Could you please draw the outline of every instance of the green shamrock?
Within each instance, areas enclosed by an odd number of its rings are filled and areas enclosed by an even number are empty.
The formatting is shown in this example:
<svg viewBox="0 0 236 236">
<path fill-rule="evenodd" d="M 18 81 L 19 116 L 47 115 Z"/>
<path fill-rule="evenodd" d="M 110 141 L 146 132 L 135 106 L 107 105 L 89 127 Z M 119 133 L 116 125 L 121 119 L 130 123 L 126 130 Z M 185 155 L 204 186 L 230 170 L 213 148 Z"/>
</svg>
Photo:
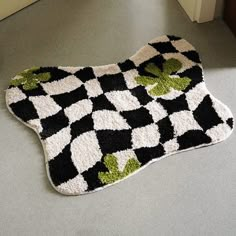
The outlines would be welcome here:
<svg viewBox="0 0 236 236">
<path fill-rule="evenodd" d="M 103 184 L 110 184 L 125 177 L 136 170 L 140 167 L 140 163 L 134 158 L 129 159 L 126 164 L 123 170 L 124 171 L 120 171 L 118 167 L 118 164 L 117 159 L 114 155 L 110 154 L 107 154 L 104 158 L 104 163 L 106 167 L 107 167 L 109 171 L 107 172 L 100 172 L 98 173 L 98 177 Z"/>
<path fill-rule="evenodd" d="M 39 70 L 39 67 L 33 67 L 33 68 L 26 70 L 17 75 L 15 79 L 11 80 L 11 85 L 16 86 L 23 85 L 23 89 L 26 90 L 30 90 L 35 89 L 38 87 L 38 83 L 48 81 L 51 77 L 50 72 L 44 73 L 35 74 L 36 71 Z"/>
<path fill-rule="evenodd" d="M 163 63 L 163 71 L 160 70 L 156 65 L 152 63 L 148 64 L 145 68 L 145 71 L 150 73 L 154 75 L 153 77 L 149 76 L 139 76 L 135 78 L 136 82 L 141 85 L 146 86 L 150 85 L 154 85 L 154 87 L 153 88 L 149 90 L 149 94 L 155 96 L 160 96 L 169 93 L 171 88 L 180 91 L 184 90 L 190 83 L 191 79 L 187 77 L 178 78 L 169 76 L 174 72 L 176 72 L 181 69 L 182 65 L 182 64 L 179 60 L 172 58 L 170 59 L 169 59 Z"/>
</svg>

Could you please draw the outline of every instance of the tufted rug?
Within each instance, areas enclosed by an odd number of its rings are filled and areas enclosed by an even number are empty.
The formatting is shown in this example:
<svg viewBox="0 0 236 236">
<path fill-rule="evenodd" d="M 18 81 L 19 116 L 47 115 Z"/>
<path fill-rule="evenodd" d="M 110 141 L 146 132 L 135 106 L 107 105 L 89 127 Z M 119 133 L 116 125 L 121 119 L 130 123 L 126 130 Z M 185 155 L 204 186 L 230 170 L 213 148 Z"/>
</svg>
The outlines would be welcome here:
<svg viewBox="0 0 236 236">
<path fill-rule="evenodd" d="M 161 36 L 151 41 L 128 59 L 120 63 L 101 66 L 73 67 L 36 67 L 25 70 L 12 78 L 10 85 L 6 92 L 6 101 L 9 111 L 17 118 L 37 133 L 41 141 L 44 150 L 47 173 L 52 186 L 62 194 L 71 195 L 78 195 L 99 190 L 118 182 L 138 172 L 149 164 L 172 154 L 187 150 L 210 145 L 224 140 L 231 134 L 233 127 L 233 118 L 230 109 L 210 94 L 204 82 L 201 62 L 198 54 L 192 45 L 184 39 L 174 36 Z"/>
</svg>

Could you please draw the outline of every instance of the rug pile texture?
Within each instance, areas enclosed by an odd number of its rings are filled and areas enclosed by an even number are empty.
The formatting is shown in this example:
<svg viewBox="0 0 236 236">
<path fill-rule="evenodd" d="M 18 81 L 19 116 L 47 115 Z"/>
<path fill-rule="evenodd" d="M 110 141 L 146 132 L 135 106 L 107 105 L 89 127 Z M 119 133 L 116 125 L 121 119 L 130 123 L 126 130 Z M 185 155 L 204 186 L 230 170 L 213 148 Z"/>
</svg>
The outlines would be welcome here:
<svg viewBox="0 0 236 236">
<path fill-rule="evenodd" d="M 120 63 L 101 66 L 75 67 L 35 67 L 21 72 L 12 79 L 6 93 L 6 101 L 9 111 L 26 125 L 36 131 L 42 143 L 45 155 L 46 166 L 49 179 L 54 188 L 61 193 L 68 195 L 78 195 L 102 189 L 120 181 L 137 172 L 151 163 L 162 158 L 175 153 L 220 142 L 225 139 L 231 134 L 233 127 L 233 118 L 230 110 L 223 104 L 209 93 L 204 82 L 201 62 L 198 54 L 192 45 L 184 39 L 174 36 L 161 36 L 151 41 L 134 55 Z"/>
</svg>

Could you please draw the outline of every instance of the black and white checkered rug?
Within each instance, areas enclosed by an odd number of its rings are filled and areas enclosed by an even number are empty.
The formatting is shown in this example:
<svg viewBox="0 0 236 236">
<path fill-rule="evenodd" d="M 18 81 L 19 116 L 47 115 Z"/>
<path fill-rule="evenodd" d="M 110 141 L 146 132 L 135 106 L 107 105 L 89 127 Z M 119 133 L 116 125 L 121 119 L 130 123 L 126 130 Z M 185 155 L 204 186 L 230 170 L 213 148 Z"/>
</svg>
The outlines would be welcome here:
<svg viewBox="0 0 236 236">
<path fill-rule="evenodd" d="M 201 63 L 198 54 L 192 45 L 185 40 L 174 36 L 162 36 L 151 41 L 133 56 L 123 62 L 104 66 L 86 67 L 42 67 L 29 69 L 24 71 L 13 78 L 9 87 L 6 92 L 6 102 L 10 112 L 26 125 L 36 131 L 42 143 L 44 149 L 48 176 L 55 189 L 61 193 L 71 195 L 77 195 L 102 189 L 132 175 L 149 164 L 159 159 L 178 152 L 216 143 L 225 139 L 231 134 L 233 127 L 233 118 L 230 110 L 223 104 L 209 93 L 204 82 Z"/>
</svg>

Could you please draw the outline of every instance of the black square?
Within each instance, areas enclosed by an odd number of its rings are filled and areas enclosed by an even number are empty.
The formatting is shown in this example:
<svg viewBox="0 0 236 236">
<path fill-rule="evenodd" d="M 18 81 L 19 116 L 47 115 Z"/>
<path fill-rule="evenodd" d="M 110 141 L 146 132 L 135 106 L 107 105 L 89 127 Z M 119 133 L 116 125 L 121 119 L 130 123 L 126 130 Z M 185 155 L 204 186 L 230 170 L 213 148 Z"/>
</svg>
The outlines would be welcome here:
<svg viewBox="0 0 236 236">
<path fill-rule="evenodd" d="M 178 137 L 177 136 L 177 141 L 179 145 L 179 150 L 187 149 L 193 147 L 197 147 L 197 146 L 209 143 L 212 141 L 210 137 L 206 135 L 203 131 L 199 130 L 190 130 L 188 131 L 182 135 Z"/>
<path fill-rule="evenodd" d="M 55 186 L 57 186 L 63 183 L 68 181 L 68 180 L 72 179 L 78 175 L 78 172 L 72 161 L 71 156 L 70 145 L 67 145 L 60 154 L 53 159 L 48 162 L 49 168 L 49 173 L 52 181 Z"/>
<path fill-rule="evenodd" d="M 69 121 L 67 117 L 65 115 L 63 110 L 60 111 L 54 115 L 51 116 L 43 119 L 41 119 L 41 124 L 43 128 L 43 130 L 40 134 L 42 138 L 43 139 L 47 138 L 51 136 L 69 125 Z"/>
<path fill-rule="evenodd" d="M 10 107 L 14 114 L 25 122 L 29 121 L 27 120 L 35 119 L 39 118 L 36 110 L 32 102 L 27 99 L 26 99 L 19 101 L 20 102 L 10 104 Z"/>
<path fill-rule="evenodd" d="M 194 87 L 199 83 L 203 81 L 203 75 L 202 70 L 199 65 L 198 67 L 197 65 L 195 66 L 194 66 L 188 69 L 181 73 L 179 73 L 177 74 L 181 77 L 187 77 L 191 79 L 191 81 L 188 87 L 184 90 L 182 91 L 184 92 L 188 91 Z"/>
<path fill-rule="evenodd" d="M 37 84 L 38 87 L 34 89 L 30 90 L 24 90 L 22 85 L 21 84 L 18 88 L 28 97 L 32 96 L 36 96 L 47 95 L 47 94 L 44 90 L 42 86 L 39 84 Z"/>
<path fill-rule="evenodd" d="M 182 54 L 190 60 L 196 63 L 201 63 L 201 61 L 199 55 L 196 51 L 190 50 L 192 51 L 182 52 Z"/>
<path fill-rule="evenodd" d="M 173 53 L 178 52 L 175 47 L 170 43 L 172 42 L 160 42 L 156 43 L 152 43 L 151 46 L 153 47 L 159 52 L 163 54 L 166 53 Z"/>
<path fill-rule="evenodd" d="M 82 175 L 85 181 L 87 182 L 88 186 L 88 190 L 90 191 L 102 186 L 106 185 L 102 183 L 98 177 L 98 173 L 101 172 L 107 172 L 108 170 L 105 165 L 102 157 L 102 160 L 97 162 L 94 166 L 83 172 Z"/>
<path fill-rule="evenodd" d="M 72 140 L 74 139 L 83 133 L 93 130 L 94 124 L 93 125 L 93 120 L 91 116 L 91 114 L 90 114 L 86 116 L 85 116 L 79 120 L 74 122 L 75 123 L 72 123 L 70 127 L 71 127 L 71 130 Z"/>
<path fill-rule="evenodd" d="M 164 149 L 162 145 L 160 143 L 158 146 L 152 147 L 147 147 L 134 150 L 138 160 L 141 164 L 142 166 L 146 164 L 147 163 L 152 160 L 160 157 L 164 155 Z"/>
<path fill-rule="evenodd" d="M 172 113 L 184 110 L 189 110 L 189 109 L 185 94 L 183 94 L 178 97 L 172 100 L 167 100 L 159 98 L 156 101 L 160 103 L 165 109 L 168 113 L 168 115 L 172 114 Z"/>
<path fill-rule="evenodd" d="M 152 117 L 147 109 L 143 107 L 140 108 L 136 110 L 128 111 L 121 112 L 121 114 L 127 121 L 129 125 L 133 128 L 142 127 L 152 123 L 154 123 Z"/>
<path fill-rule="evenodd" d="M 86 67 L 82 69 L 81 69 L 74 74 L 77 77 L 83 82 L 85 83 L 87 81 L 95 78 L 95 76 L 92 68 L 90 67 Z"/>
<path fill-rule="evenodd" d="M 140 76 L 141 75 L 154 76 L 154 75 L 150 73 L 145 70 L 146 66 L 151 63 L 155 64 L 156 66 L 162 70 L 163 64 L 165 61 L 165 60 L 162 55 L 157 55 L 153 57 L 147 61 L 146 61 L 139 65 L 137 69 Z"/>
<path fill-rule="evenodd" d="M 205 131 L 223 122 L 216 112 L 212 105 L 212 101 L 209 95 L 206 95 L 203 100 L 200 104 L 193 112 L 194 118 L 203 129 Z"/>
<path fill-rule="evenodd" d="M 170 40 L 173 41 L 180 40 L 181 38 L 177 36 L 171 35 L 167 35 Z"/>
<path fill-rule="evenodd" d="M 102 110 L 113 110 L 115 111 L 116 109 L 114 105 L 110 102 L 104 94 L 101 95 L 97 97 L 91 98 L 91 100 L 93 104 L 93 111 Z"/>
<path fill-rule="evenodd" d="M 122 72 L 127 72 L 125 71 L 131 70 L 137 67 L 135 66 L 134 62 L 129 59 L 127 59 L 127 60 L 121 63 L 118 63 L 118 65 L 120 68 Z"/>
<path fill-rule="evenodd" d="M 80 87 L 70 92 L 65 93 L 56 95 L 52 95 L 51 97 L 53 98 L 55 102 L 63 108 L 65 108 L 79 101 L 84 99 L 88 99 L 87 92 L 84 86 L 85 85 L 81 85 Z"/>
<path fill-rule="evenodd" d="M 158 128 L 160 135 L 160 142 L 163 143 L 164 143 L 169 140 L 174 138 L 174 129 L 170 120 L 169 117 L 166 117 L 161 120 L 157 122 Z"/>
<path fill-rule="evenodd" d="M 229 126 L 232 130 L 234 126 L 234 122 L 233 118 L 228 118 L 226 121 L 226 122 Z"/>
<path fill-rule="evenodd" d="M 140 103 L 140 104 L 145 105 L 151 101 L 153 100 L 153 98 L 149 96 L 144 86 L 139 86 L 137 87 L 136 87 L 130 90 L 131 94 L 137 98 Z"/>
<path fill-rule="evenodd" d="M 98 78 L 99 81 L 102 88 L 104 92 L 107 92 L 119 90 L 125 90 L 129 89 L 127 87 L 122 73 L 116 73 L 118 74 L 108 75 L 104 75 Z"/>
<path fill-rule="evenodd" d="M 99 130 L 101 131 L 96 131 L 97 135 L 97 136 L 101 150 L 104 155 L 109 154 L 111 154 L 115 152 L 132 148 L 131 139 L 131 130 Z"/>
<path fill-rule="evenodd" d="M 41 73 L 45 73 L 49 72 L 50 74 L 50 78 L 49 82 L 56 81 L 60 80 L 72 74 L 68 72 L 67 72 L 56 67 L 39 67 L 41 68 L 33 73 L 37 74 Z"/>
</svg>

